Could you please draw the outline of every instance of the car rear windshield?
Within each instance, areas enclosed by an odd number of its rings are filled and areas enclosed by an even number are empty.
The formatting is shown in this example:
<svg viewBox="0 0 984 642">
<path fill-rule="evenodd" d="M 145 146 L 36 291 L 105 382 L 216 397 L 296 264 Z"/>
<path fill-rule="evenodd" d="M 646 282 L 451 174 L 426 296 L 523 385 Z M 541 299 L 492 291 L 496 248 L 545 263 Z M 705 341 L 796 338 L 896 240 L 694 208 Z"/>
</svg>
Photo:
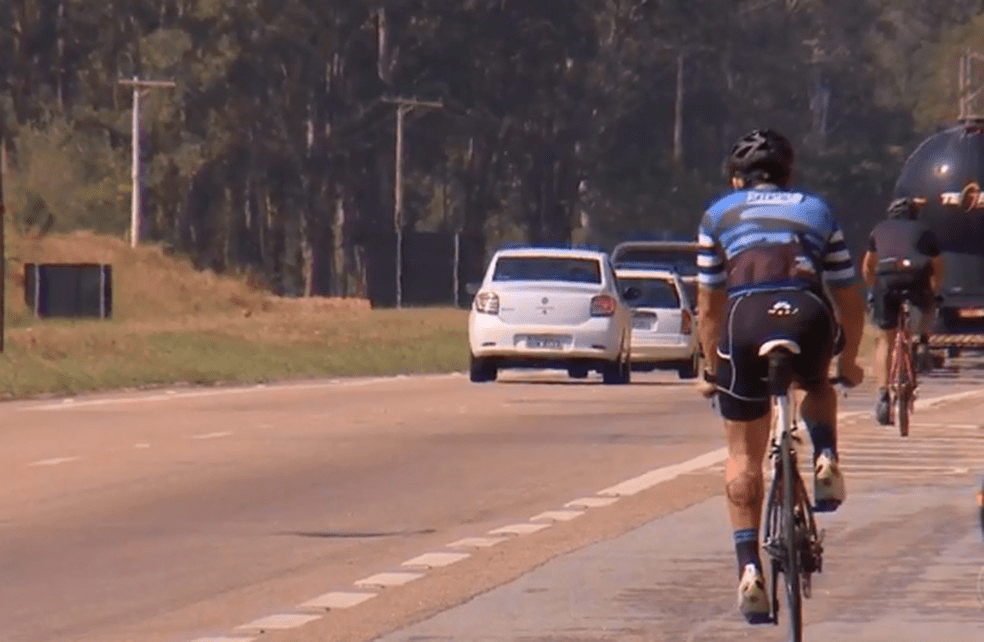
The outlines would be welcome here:
<svg viewBox="0 0 984 642">
<path fill-rule="evenodd" d="M 504 256 L 497 259 L 492 281 L 562 281 L 601 284 L 601 269 L 599 261 L 595 259 L 560 257 L 530 257 Z"/>
<path fill-rule="evenodd" d="M 680 308 L 680 300 L 677 290 L 673 282 L 665 279 L 657 278 L 620 277 L 619 282 L 622 290 L 628 287 L 637 287 L 641 292 L 641 296 L 628 302 L 632 307 L 661 308 Z"/>
</svg>

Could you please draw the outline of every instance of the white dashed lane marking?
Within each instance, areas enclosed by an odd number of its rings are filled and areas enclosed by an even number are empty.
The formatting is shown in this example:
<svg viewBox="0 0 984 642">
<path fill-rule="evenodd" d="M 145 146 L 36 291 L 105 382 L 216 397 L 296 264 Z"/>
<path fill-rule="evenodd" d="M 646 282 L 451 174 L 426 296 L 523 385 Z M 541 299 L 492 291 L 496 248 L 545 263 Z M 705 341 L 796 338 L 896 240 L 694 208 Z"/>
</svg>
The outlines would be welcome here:
<svg viewBox="0 0 984 642">
<path fill-rule="evenodd" d="M 82 458 L 77 456 L 70 457 L 62 457 L 52 458 L 36 461 L 27 465 L 34 467 L 38 467 L 55 466 L 64 463 L 80 460 Z"/>
<path fill-rule="evenodd" d="M 608 506 L 618 501 L 619 497 L 587 497 L 571 501 L 565 504 L 565 507 L 570 508 L 594 508 Z"/>
<path fill-rule="evenodd" d="M 449 548 L 487 548 L 508 540 L 508 537 L 473 537 L 461 539 L 446 545 Z"/>
<path fill-rule="evenodd" d="M 355 582 L 355 586 L 364 587 L 378 587 L 382 588 L 394 586 L 401 586 L 420 578 L 424 575 L 423 573 L 403 572 L 386 572 L 376 574 Z"/>
<path fill-rule="evenodd" d="M 565 510 L 563 511 L 547 511 L 539 514 L 531 518 L 531 521 L 547 520 L 554 521 L 570 521 L 584 514 L 584 511 L 574 510 Z"/>
<path fill-rule="evenodd" d="M 401 566 L 408 567 L 438 568 L 448 566 L 470 557 L 470 553 L 446 552 L 431 552 L 413 558 L 402 563 Z"/>
<path fill-rule="evenodd" d="M 318 619 L 323 616 L 319 615 L 292 613 L 278 614 L 260 618 L 249 623 L 237 627 L 237 630 L 254 630 L 262 632 L 268 630 L 285 630 L 299 627 Z"/>
<path fill-rule="evenodd" d="M 493 535 L 505 534 L 508 535 L 514 535 L 531 534 L 549 527 L 549 523 L 540 523 L 536 524 L 535 523 L 519 523 L 505 526 L 488 531 L 488 534 Z"/>
<path fill-rule="evenodd" d="M 201 434 L 192 436 L 191 439 L 198 440 L 206 440 L 219 438 L 224 437 L 230 436 L 234 433 L 227 431 L 223 432 L 217 432 Z"/>
<path fill-rule="evenodd" d="M 350 608 L 366 601 L 378 595 L 373 593 L 339 592 L 330 592 L 298 605 L 300 609 L 314 609 L 333 610 Z"/>
</svg>

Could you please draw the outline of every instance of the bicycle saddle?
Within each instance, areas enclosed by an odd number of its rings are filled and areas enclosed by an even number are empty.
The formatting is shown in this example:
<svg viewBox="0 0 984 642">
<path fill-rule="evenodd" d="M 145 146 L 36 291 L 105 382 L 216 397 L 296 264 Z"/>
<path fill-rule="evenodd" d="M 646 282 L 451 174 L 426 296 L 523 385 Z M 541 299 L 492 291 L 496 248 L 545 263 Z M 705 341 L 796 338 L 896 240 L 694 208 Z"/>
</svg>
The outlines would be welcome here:
<svg viewBox="0 0 984 642">
<path fill-rule="evenodd" d="M 765 342 L 760 346 L 758 352 L 759 356 L 765 356 L 777 348 L 781 348 L 786 350 L 793 354 L 801 354 L 801 349 L 798 343 L 789 339 L 773 339 Z"/>
</svg>

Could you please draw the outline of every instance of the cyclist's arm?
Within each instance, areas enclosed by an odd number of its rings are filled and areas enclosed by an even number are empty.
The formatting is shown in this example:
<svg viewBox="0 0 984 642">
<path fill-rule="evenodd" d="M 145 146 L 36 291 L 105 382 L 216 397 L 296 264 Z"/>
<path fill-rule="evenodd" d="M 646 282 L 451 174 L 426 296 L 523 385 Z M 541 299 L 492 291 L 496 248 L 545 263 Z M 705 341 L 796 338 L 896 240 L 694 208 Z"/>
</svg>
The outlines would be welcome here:
<svg viewBox="0 0 984 642">
<path fill-rule="evenodd" d="M 864 301 L 859 285 L 856 281 L 856 274 L 841 228 L 835 224 L 827 245 L 826 251 L 823 259 L 824 279 L 837 310 L 837 316 L 843 332 L 844 343 L 840 356 L 841 362 L 854 363 L 858 354 L 863 332 L 865 311 Z M 872 254 L 876 251 L 873 236 L 869 242 L 868 253 Z"/>
<path fill-rule="evenodd" d="M 863 281 L 867 284 L 869 288 L 874 288 L 875 284 L 877 264 L 878 264 L 878 257 L 874 231 L 869 236 L 868 245 L 861 263 L 862 277 Z"/>
<path fill-rule="evenodd" d="M 698 337 L 704 359 L 704 371 L 716 372 L 718 359 L 717 348 L 721 330 L 723 314 L 726 301 L 724 252 L 712 231 L 714 224 L 706 212 L 698 231 L 697 240 L 698 293 L 697 298 L 697 327 Z"/>
<path fill-rule="evenodd" d="M 842 328 L 844 343 L 840 358 L 848 362 L 854 362 L 857 358 L 863 334 L 865 313 L 864 301 L 859 287 L 856 283 L 846 286 L 829 288 L 831 295 L 837 308 L 838 318 Z"/>
<path fill-rule="evenodd" d="M 942 254 L 931 258 L 930 263 L 932 267 L 932 273 L 930 277 L 930 284 L 934 294 L 939 294 L 942 288 L 943 274 L 943 261 Z"/>
<path fill-rule="evenodd" d="M 725 290 L 708 288 L 701 284 L 698 288 L 697 319 L 698 336 L 704 360 L 704 369 L 710 372 L 717 372 L 717 346 L 720 335 L 724 307 L 726 300 Z"/>
<path fill-rule="evenodd" d="M 931 230 L 927 230 L 921 242 L 926 253 L 930 258 L 930 262 L 932 269 L 930 276 L 930 285 L 934 294 L 939 294 L 942 288 L 943 270 L 943 263 L 942 254 L 938 239 Z"/>
<path fill-rule="evenodd" d="M 873 288 L 875 285 L 876 272 L 878 260 L 878 254 L 868 249 L 865 254 L 862 260 L 862 278 L 869 288 Z"/>
</svg>

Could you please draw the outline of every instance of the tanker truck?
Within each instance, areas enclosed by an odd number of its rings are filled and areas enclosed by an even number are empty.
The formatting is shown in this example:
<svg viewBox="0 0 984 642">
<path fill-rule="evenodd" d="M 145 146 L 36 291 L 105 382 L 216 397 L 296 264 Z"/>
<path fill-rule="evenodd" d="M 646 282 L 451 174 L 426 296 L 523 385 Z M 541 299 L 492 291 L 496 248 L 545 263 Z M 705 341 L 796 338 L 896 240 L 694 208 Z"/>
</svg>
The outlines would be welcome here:
<svg viewBox="0 0 984 642">
<path fill-rule="evenodd" d="M 943 255 L 944 274 L 939 311 L 930 340 L 930 347 L 951 357 L 958 356 L 963 350 L 984 350 L 984 191 L 984 118 L 965 118 L 941 126 L 917 147 L 904 164 L 894 190 L 894 197 L 909 197 L 921 204 L 919 217 L 926 222 L 938 237 Z"/>
</svg>

